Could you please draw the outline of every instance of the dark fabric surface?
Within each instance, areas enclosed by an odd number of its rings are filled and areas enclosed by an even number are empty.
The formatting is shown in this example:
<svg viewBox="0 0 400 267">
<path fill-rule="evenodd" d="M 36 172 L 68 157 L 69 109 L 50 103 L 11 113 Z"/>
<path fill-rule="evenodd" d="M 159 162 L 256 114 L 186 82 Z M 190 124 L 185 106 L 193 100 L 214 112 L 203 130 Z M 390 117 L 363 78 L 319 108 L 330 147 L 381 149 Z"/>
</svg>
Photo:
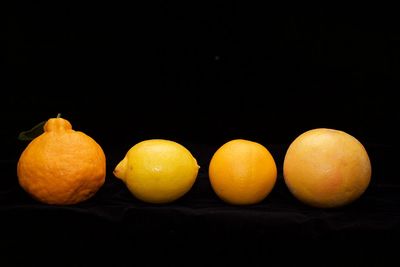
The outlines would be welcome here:
<svg viewBox="0 0 400 267">
<path fill-rule="evenodd" d="M 319 266 L 391 266 L 398 262 L 398 241 L 400 237 L 400 185 L 394 182 L 396 177 L 390 159 L 394 151 L 384 146 L 368 146 L 373 168 L 372 182 L 363 196 L 348 206 L 335 209 L 316 209 L 302 204 L 292 197 L 283 181 L 281 167 L 287 145 L 266 145 L 276 159 L 279 171 L 278 181 L 270 195 L 259 204 L 248 206 L 234 206 L 226 204 L 216 197 L 210 186 L 207 173 L 207 165 L 217 145 L 186 144 L 202 166 L 194 187 L 184 197 L 173 203 L 164 205 L 145 204 L 134 198 L 123 183 L 111 174 L 120 157 L 118 149 L 108 154 L 106 183 L 94 197 L 84 203 L 65 207 L 42 204 L 30 198 L 17 184 L 16 160 L 1 160 L 0 217 L 1 221 L 0 266 L 13 266 L 18 263 L 22 266 L 39 266 L 46 263 L 55 266 L 96 266 L 103 264 L 110 266 L 135 266 L 140 262 L 152 264 L 160 261 L 167 266 L 188 266 L 218 263 L 224 266 L 237 263 L 249 266 L 276 266 L 305 264 Z"/>
</svg>

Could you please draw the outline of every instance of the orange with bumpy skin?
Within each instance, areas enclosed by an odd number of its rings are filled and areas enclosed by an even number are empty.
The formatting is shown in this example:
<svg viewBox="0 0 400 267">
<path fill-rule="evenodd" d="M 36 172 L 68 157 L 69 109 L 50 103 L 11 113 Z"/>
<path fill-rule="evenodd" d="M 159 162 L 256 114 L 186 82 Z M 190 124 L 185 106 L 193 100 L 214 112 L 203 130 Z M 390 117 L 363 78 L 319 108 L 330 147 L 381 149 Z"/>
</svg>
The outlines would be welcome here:
<svg viewBox="0 0 400 267">
<path fill-rule="evenodd" d="M 215 193 L 224 201 L 231 204 L 240 205 L 256 204 L 262 201 L 272 190 L 275 184 L 277 176 L 277 170 L 275 162 L 271 154 L 265 147 L 258 143 L 241 139 L 237 139 L 228 142 L 221 146 L 214 154 L 210 162 L 209 169 L 209 176 L 212 187 Z"/>
<path fill-rule="evenodd" d="M 305 203 L 312 206 L 326 208 L 343 206 L 352 202 L 361 196 L 369 185 L 371 177 L 371 164 L 367 153 L 363 145 L 354 137 L 342 131 L 332 129 L 318 128 L 306 132 L 297 137 L 290 145 L 285 156 L 283 169 L 285 182 L 291 192 L 296 198 Z"/>
<path fill-rule="evenodd" d="M 50 118 L 44 126 L 44 133 L 32 140 L 22 153 L 19 159 L 17 167 L 17 172 L 19 183 L 23 189 L 35 199 L 44 203 L 62 205 L 75 204 L 86 200 L 93 196 L 105 182 L 106 168 L 106 160 L 105 155 L 100 145 L 87 135 L 81 132 L 73 130 L 70 122 L 62 118 Z"/>
</svg>

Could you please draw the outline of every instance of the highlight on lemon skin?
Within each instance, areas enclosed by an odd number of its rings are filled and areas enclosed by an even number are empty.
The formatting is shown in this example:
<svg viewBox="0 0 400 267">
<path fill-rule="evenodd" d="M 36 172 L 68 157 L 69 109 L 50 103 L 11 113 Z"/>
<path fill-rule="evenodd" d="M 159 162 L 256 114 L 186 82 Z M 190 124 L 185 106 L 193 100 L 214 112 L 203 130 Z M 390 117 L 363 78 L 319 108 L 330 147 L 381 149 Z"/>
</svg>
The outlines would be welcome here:
<svg viewBox="0 0 400 267">
<path fill-rule="evenodd" d="M 176 142 L 170 140 L 160 139 L 149 139 L 135 144 L 127 153 L 122 160 L 118 163 L 113 172 L 114 176 L 122 180 L 134 197 L 144 202 L 158 204 L 169 203 L 177 200 L 190 191 L 197 178 L 199 167 L 196 160 L 188 149 Z"/>
<path fill-rule="evenodd" d="M 209 177 L 212 188 L 218 197 L 225 202 L 234 205 L 244 205 L 257 204 L 266 198 L 270 193 L 275 185 L 277 177 L 277 169 L 275 161 L 273 157 L 266 147 L 258 143 L 252 141 L 240 139 L 235 139 L 223 144 L 213 155 L 209 165 Z"/>
</svg>

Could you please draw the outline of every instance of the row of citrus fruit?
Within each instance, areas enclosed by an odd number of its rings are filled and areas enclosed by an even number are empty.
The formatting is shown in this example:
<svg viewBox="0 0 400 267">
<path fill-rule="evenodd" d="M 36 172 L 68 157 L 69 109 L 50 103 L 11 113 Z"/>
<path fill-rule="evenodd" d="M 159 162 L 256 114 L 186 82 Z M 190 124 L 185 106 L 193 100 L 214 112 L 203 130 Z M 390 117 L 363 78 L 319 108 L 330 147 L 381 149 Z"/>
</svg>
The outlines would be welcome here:
<svg viewBox="0 0 400 267">
<path fill-rule="evenodd" d="M 21 154 L 17 167 L 17 175 L 21 187 L 35 199 L 47 204 L 66 205 L 75 204 L 86 200 L 93 196 L 105 182 L 106 172 L 106 158 L 101 146 L 86 134 L 73 130 L 71 124 L 66 120 L 58 117 L 49 119 L 43 127 L 44 132 L 32 140 Z M 321 128 L 308 131 L 296 138 L 289 147 L 285 155 L 283 167 L 284 180 L 289 190 L 296 198 L 309 205 L 319 207 L 336 207 L 348 204 L 360 197 L 368 186 L 371 176 L 371 164 L 364 146 L 354 137 L 342 131 Z M 134 145 L 114 170 L 114 175 L 122 180 L 135 197 L 145 202 L 154 203 L 168 203 L 179 199 L 191 189 L 198 175 L 199 166 L 190 151 L 180 144 L 169 140 L 154 139 L 143 141 Z M 274 188 L 277 177 L 277 167 L 273 157 L 266 147 L 258 143 L 241 139 L 228 141 L 215 152 L 209 163 L 209 178 L 213 191 L 225 202 L 238 205 L 256 204 L 265 199 Z"/>
</svg>

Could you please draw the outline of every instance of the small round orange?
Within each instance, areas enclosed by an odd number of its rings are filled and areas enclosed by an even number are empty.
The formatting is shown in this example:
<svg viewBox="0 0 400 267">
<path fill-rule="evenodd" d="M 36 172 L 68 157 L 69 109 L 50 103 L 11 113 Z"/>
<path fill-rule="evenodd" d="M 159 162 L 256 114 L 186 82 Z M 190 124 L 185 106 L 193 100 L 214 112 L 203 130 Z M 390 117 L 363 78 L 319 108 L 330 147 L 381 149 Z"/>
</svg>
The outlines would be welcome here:
<svg viewBox="0 0 400 267">
<path fill-rule="evenodd" d="M 44 133 L 33 139 L 28 145 L 22 153 L 18 161 L 17 168 L 17 175 L 20 186 L 30 195 L 35 199 L 43 203 L 59 205 L 64 205 L 75 204 L 86 200 L 93 196 L 105 182 L 106 170 L 106 160 L 105 155 L 100 145 L 90 137 L 82 132 L 73 130 L 70 122 L 62 118 L 51 118 L 44 124 Z"/>
<path fill-rule="evenodd" d="M 223 144 L 214 154 L 209 165 L 209 177 L 212 188 L 218 197 L 227 203 L 235 205 L 244 205 L 257 204 L 266 198 L 272 190 L 276 182 L 277 176 L 277 168 L 273 157 L 266 147 L 256 142 L 242 139 L 235 139 Z"/>
<path fill-rule="evenodd" d="M 357 139 L 346 132 L 334 129 L 320 128 L 316 128 L 305 132 L 298 136 L 290 145 L 286 153 L 283 166 L 284 178 L 286 184 L 291 193 L 299 200 L 311 206 L 323 208 L 330 208 L 344 206 L 354 201 L 360 197 L 368 187 L 371 177 L 371 164 L 367 152 L 364 147 Z"/>
</svg>

